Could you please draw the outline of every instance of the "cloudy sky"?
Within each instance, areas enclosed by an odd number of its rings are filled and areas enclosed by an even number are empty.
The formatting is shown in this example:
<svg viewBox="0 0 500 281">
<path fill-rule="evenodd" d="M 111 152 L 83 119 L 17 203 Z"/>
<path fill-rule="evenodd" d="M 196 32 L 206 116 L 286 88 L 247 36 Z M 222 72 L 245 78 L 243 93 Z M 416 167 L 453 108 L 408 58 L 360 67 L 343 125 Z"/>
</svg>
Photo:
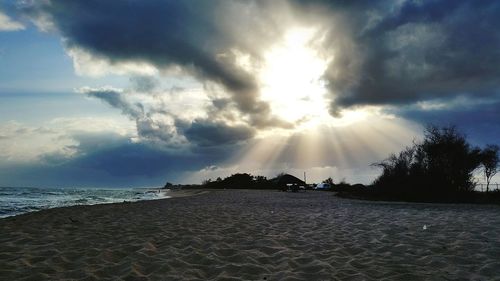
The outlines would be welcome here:
<svg viewBox="0 0 500 281">
<path fill-rule="evenodd" d="M 473 144 L 500 143 L 500 1 L 427 0 L 353 1 L 292 0 L 260 1 L 244 0 L 178 1 L 18 0 L 0 0 L 0 186 L 161 186 L 167 181 L 179 183 L 198 183 L 205 179 L 241 172 L 273 176 L 280 172 L 288 172 L 300 177 L 307 172 L 309 182 L 317 182 L 331 176 L 336 181 L 370 183 L 380 171 L 369 166 L 419 139 L 426 124 L 457 125 Z"/>
</svg>

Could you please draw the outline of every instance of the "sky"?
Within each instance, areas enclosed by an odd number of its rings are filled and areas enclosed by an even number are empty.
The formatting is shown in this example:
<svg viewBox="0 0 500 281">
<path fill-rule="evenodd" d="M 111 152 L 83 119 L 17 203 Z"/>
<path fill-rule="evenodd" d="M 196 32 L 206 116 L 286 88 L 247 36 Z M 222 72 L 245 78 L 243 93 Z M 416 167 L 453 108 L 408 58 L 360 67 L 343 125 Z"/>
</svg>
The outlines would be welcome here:
<svg viewBox="0 0 500 281">
<path fill-rule="evenodd" d="M 500 144 L 500 1 L 385 0 L 377 1 L 275 0 L 150 1 L 46 0 L 0 0 L 0 186 L 92 187 L 141 187 L 162 186 L 165 182 L 196 183 L 241 172 L 272 177 L 283 171 L 301 177 L 306 172 L 308 182 L 319 182 L 331 176 L 336 181 L 370 184 L 381 171 L 369 164 L 380 161 L 421 139 L 425 125 L 456 125 L 473 145 Z"/>
</svg>

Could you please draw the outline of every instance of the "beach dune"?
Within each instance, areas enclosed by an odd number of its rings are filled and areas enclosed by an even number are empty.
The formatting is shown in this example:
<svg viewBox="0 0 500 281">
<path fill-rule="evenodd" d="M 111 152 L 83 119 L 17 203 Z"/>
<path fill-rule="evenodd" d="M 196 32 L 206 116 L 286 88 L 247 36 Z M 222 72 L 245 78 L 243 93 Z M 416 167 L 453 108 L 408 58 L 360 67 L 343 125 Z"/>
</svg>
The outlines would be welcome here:
<svg viewBox="0 0 500 281">
<path fill-rule="evenodd" d="M 327 192 L 284 193 L 275 191 L 219 190 L 187 197 L 142 202 L 58 208 L 7 218 L 0 220 L 0 279 L 7 280 L 404 280 L 494 280 L 500 280 L 500 206 L 393 203 L 361 201 L 338 198 Z"/>
</svg>

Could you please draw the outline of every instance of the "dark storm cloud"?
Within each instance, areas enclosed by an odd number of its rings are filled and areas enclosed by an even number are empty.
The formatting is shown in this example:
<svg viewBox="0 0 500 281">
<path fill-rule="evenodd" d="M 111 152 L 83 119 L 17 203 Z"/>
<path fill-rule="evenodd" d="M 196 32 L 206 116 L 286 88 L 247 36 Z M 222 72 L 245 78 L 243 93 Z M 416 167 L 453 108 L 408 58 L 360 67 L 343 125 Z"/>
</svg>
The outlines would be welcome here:
<svg viewBox="0 0 500 281">
<path fill-rule="evenodd" d="M 136 121 L 137 134 L 146 140 L 171 146 L 182 145 L 182 143 L 176 143 L 177 134 L 183 136 L 193 145 L 206 146 L 222 146 L 235 144 L 252 138 L 256 135 L 256 130 L 246 125 L 229 125 L 219 121 L 198 119 L 191 121 L 182 120 L 165 112 L 161 112 L 162 116 L 167 116 L 174 120 L 173 124 L 167 123 L 161 119 L 155 119 L 150 116 L 159 111 L 158 109 L 152 108 L 146 110 L 141 103 L 131 103 L 126 99 L 125 94 L 115 89 L 102 88 L 102 89 L 83 88 L 79 91 L 88 96 L 100 99 L 115 108 L 119 109 L 127 116 Z"/>
<path fill-rule="evenodd" d="M 226 158 L 239 148 L 238 146 L 227 146 L 223 149 L 200 149 L 193 153 L 174 150 L 165 150 L 143 142 L 133 142 L 127 137 L 108 132 L 104 133 L 86 133 L 72 136 L 76 144 L 70 148 L 76 152 L 73 156 L 64 155 L 60 153 L 51 153 L 42 155 L 40 161 L 33 161 L 29 163 L 0 163 L 0 174 L 1 184 L 11 186 L 35 186 L 69 187 L 80 186 L 87 187 L 91 186 L 108 187 L 151 186 L 162 186 L 166 180 L 177 182 L 183 180 L 184 173 L 193 172 L 221 161 Z"/>
<path fill-rule="evenodd" d="M 175 132 L 172 126 L 161 121 L 156 121 L 149 117 L 142 118 L 136 119 L 136 126 L 138 135 L 147 140 L 159 143 L 167 144 L 172 145 L 176 145 L 172 141 L 175 137 Z"/>
<path fill-rule="evenodd" d="M 275 126 L 292 127 L 281 120 L 272 117 L 268 104 L 260 101 L 256 77 L 236 64 L 237 55 L 231 53 L 232 47 L 256 58 L 294 22 L 319 26 L 326 34 L 322 50 L 335 56 L 324 75 L 331 94 L 331 111 L 335 116 L 343 108 L 370 105 L 410 104 L 419 101 L 440 98 L 452 98 L 457 95 L 486 96 L 497 93 L 500 87 L 500 16 L 500 2 L 495 0 L 413 1 L 328 1 L 324 0 L 254 1 L 109 1 L 85 0 L 70 1 L 54 0 L 25 7 L 25 11 L 33 17 L 45 15 L 63 37 L 68 48 L 78 48 L 114 62 L 147 62 L 161 69 L 177 65 L 201 79 L 222 84 L 231 94 L 231 100 L 241 112 L 249 115 L 248 122 L 257 127 Z M 137 89 L 150 89 L 153 85 L 138 81 Z"/>
<path fill-rule="evenodd" d="M 392 109 L 391 113 L 396 114 L 408 119 L 424 124 L 448 125 L 452 124 L 456 125 L 470 137 L 472 141 L 480 145 L 491 143 L 500 144 L 500 112 L 500 101 L 476 104 L 474 105 L 464 105 L 436 110 L 424 110 L 412 107 Z"/>
<path fill-rule="evenodd" d="M 76 141 L 79 142 L 78 147 L 78 156 L 69 165 L 81 168 L 99 170 L 107 172 L 111 176 L 135 177 L 140 176 L 157 176 L 170 170 L 186 169 L 186 166 L 193 164 L 194 159 L 189 159 L 193 156 L 185 155 L 177 155 L 171 152 L 162 150 L 150 145 L 143 143 L 134 143 L 126 138 L 116 136 L 114 137 L 85 134 L 87 135 L 75 136 Z M 98 146 L 94 146 L 97 142 Z"/>
<path fill-rule="evenodd" d="M 126 100 L 121 92 L 115 89 L 102 88 L 96 89 L 89 88 L 85 88 L 80 91 L 90 97 L 98 98 L 99 99 L 118 109 L 122 110 L 123 113 L 128 116 L 135 119 L 142 117 L 144 114 L 144 110 L 142 104 L 132 104 Z"/>
<path fill-rule="evenodd" d="M 101 88 L 101 89 L 84 88 L 79 91 L 90 97 L 96 98 L 101 100 L 113 107 L 122 111 L 122 113 L 136 122 L 137 134 L 144 139 L 151 141 L 170 145 L 174 145 L 173 140 L 175 136 L 175 132 L 171 124 L 167 124 L 161 121 L 154 120 L 150 117 L 151 111 L 145 112 L 144 106 L 140 103 L 132 103 L 126 99 L 126 94 L 116 89 Z M 163 115 L 168 116 L 168 113 L 162 112 Z M 155 111 L 153 108 L 153 114 Z"/>
<path fill-rule="evenodd" d="M 216 152 L 199 150 L 195 152 L 190 152 L 175 150 L 166 150 L 144 142 L 140 143 L 132 142 L 127 138 L 122 136 L 110 134 L 84 134 L 75 136 L 74 137 L 77 143 L 77 156 L 63 166 L 96 171 L 104 172 L 103 178 L 110 178 L 108 180 L 116 183 L 118 178 L 123 178 L 123 183 L 128 179 L 132 181 L 136 180 L 150 183 L 159 180 L 161 184 L 166 178 L 170 178 L 174 180 L 181 180 L 181 172 L 191 171 L 195 171 L 204 167 L 218 162 L 232 154 L 237 147 L 227 146 L 223 149 L 217 150 Z"/>
<path fill-rule="evenodd" d="M 34 18 L 50 18 L 51 22 L 63 37 L 67 48 L 79 48 L 99 57 L 105 57 L 113 63 L 123 61 L 147 62 L 161 69 L 166 69 L 174 65 L 180 65 L 187 71 L 204 80 L 209 80 L 223 85 L 230 93 L 239 110 L 251 116 L 256 115 L 260 118 L 252 118 L 257 126 L 272 126 L 272 120 L 261 117 L 271 114 L 269 105 L 258 100 L 258 87 L 254 77 L 235 64 L 235 56 L 230 53 L 230 48 L 237 47 L 242 50 L 249 46 L 243 37 L 251 34 L 240 34 L 236 36 L 230 32 L 230 26 L 223 24 L 225 18 L 230 17 L 223 11 L 239 8 L 230 6 L 240 6 L 248 16 L 252 7 L 252 3 L 220 1 L 109 1 L 86 0 L 72 1 L 54 0 L 27 6 L 24 10 Z M 240 18 L 238 25 L 243 25 L 244 19 Z M 271 27 L 266 25 L 266 32 L 270 33 Z M 263 40 L 263 34 L 259 40 Z"/>
<path fill-rule="evenodd" d="M 394 1 L 385 2 L 371 1 L 360 4 L 333 5 L 333 10 L 344 15 L 348 32 L 350 33 L 357 51 L 339 53 L 340 58 L 334 61 L 325 76 L 335 97 L 334 111 L 345 107 L 363 105 L 405 104 L 435 98 L 452 98 L 458 95 L 481 96 L 496 94 L 500 87 L 500 54 L 497 49 L 500 44 L 500 1 L 455 1 L 407 1 L 399 7 Z"/>
<path fill-rule="evenodd" d="M 191 123 L 189 127 L 185 129 L 184 134 L 189 141 L 201 146 L 215 146 L 223 144 L 233 144 L 250 139 L 256 134 L 256 130 L 244 125 L 229 126 L 223 123 L 218 123 L 206 120 L 196 120 Z"/>
</svg>

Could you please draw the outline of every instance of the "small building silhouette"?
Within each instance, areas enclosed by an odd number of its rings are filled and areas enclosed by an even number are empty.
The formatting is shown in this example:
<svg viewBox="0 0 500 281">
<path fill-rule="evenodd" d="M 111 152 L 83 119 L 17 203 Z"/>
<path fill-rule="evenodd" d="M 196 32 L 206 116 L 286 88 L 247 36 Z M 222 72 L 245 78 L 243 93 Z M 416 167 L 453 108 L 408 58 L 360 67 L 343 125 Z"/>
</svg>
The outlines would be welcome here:
<svg viewBox="0 0 500 281">
<path fill-rule="evenodd" d="M 305 188 L 305 182 L 294 176 L 289 174 L 282 174 L 271 180 L 275 186 L 276 186 L 281 190 L 286 191 L 288 190 L 297 191 L 299 190 L 301 186 Z"/>
</svg>

